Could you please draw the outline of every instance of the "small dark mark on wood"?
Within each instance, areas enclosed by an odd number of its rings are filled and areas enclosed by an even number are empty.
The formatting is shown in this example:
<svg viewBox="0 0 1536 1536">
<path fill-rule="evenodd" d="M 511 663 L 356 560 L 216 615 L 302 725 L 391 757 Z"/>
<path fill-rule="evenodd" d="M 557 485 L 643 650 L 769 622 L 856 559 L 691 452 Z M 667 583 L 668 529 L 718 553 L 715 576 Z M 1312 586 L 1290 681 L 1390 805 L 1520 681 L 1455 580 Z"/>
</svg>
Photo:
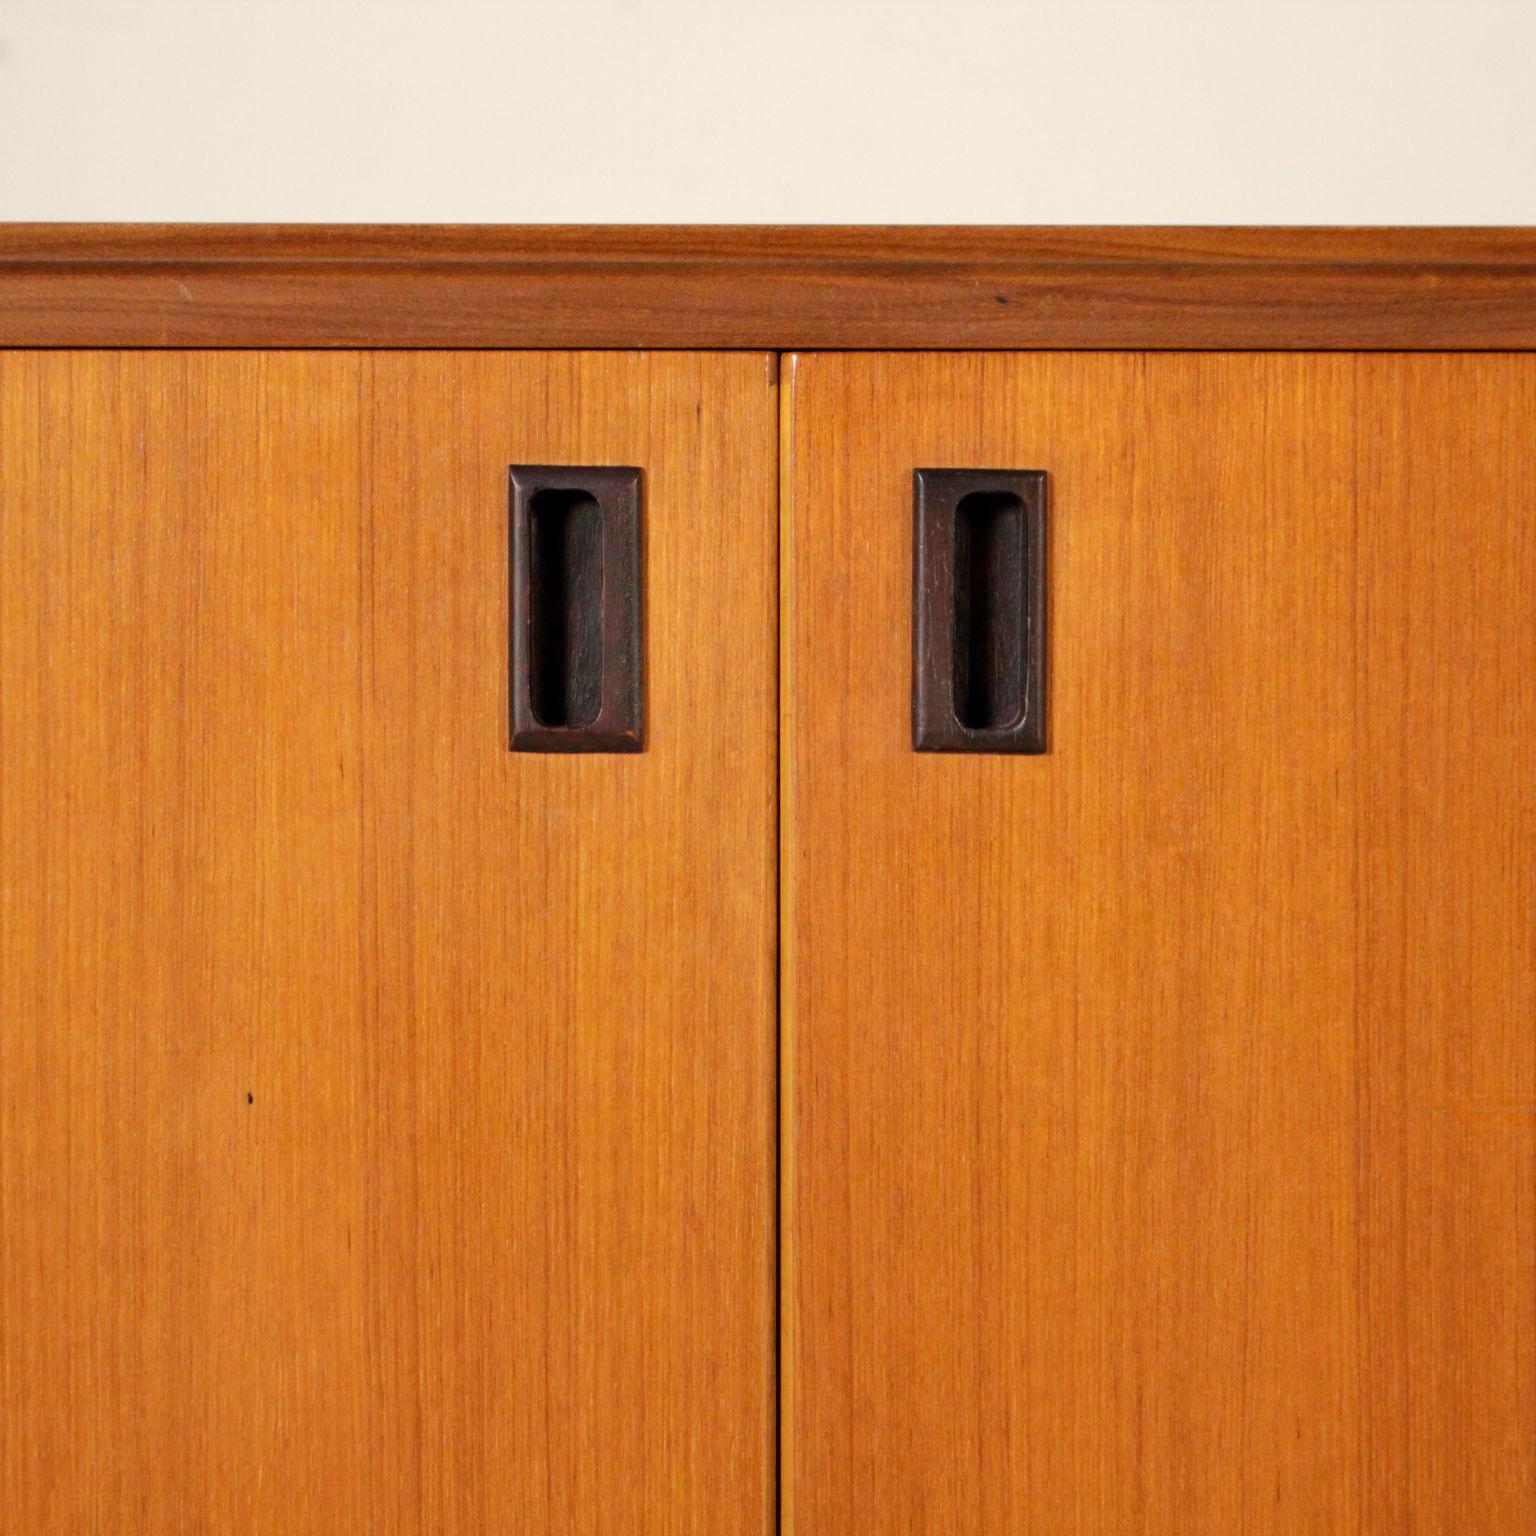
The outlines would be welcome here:
<svg viewBox="0 0 1536 1536">
<path fill-rule="evenodd" d="M 254 1104 L 254 1097 L 253 1093 L 248 1092 L 246 1096 L 246 1101 L 248 1105 Z"/>
</svg>

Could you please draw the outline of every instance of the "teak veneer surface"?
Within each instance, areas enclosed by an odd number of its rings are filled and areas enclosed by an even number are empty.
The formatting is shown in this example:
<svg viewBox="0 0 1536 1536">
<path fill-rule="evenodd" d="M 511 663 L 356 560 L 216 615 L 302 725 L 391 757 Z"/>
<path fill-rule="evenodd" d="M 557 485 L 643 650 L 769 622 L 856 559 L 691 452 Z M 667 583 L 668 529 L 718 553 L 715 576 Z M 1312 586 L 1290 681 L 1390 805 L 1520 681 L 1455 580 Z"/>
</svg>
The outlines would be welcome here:
<svg viewBox="0 0 1536 1536">
<path fill-rule="evenodd" d="M 51 225 L 0 225 L 0 346 L 255 346 L 883 348 L 1536 348 L 1536 230 L 1512 228 L 1159 228 L 1155 227 Z"/>
<path fill-rule="evenodd" d="M 11 353 L 0 358 L 0 1523 L 7 1536 L 356 1533 L 765 1536 L 772 1520 L 773 1344 L 775 392 L 762 356 L 144 353 Z M 507 467 L 516 461 L 645 465 L 650 710 L 644 754 L 555 758 L 507 750 Z"/>
<path fill-rule="evenodd" d="M 1536 1527 L 1536 357 L 1036 354 L 1004 356 L 805 355 L 785 361 L 783 607 L 784 1519 L 793 1536 L 1279 1536 L 1507 1536 Z M 1049 473 L 1051 711 L 1046 756 L 914 754 L 909 727 L 912 471 L 928 466 L 1035 468 Z"/>
</svg>

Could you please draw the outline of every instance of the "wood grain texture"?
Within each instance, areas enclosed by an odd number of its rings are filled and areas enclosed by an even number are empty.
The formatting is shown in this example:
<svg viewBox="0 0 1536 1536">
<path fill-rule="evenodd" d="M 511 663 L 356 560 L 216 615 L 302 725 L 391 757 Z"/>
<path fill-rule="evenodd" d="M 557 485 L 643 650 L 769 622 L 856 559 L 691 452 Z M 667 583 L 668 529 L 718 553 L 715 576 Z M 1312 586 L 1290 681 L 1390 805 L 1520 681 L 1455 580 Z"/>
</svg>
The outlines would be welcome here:
<svg viewBox="0 0 1536 1536">
<path fill-rule="evenodd" d="M 1322 1534 L 1504 1536 L 1536 1524 L 1536 381 L 1531 356 L 1044 355 L 799 357 L 786 361 L 783 448 L 784 1519 L 793 1536 Z M 916 465 L 1009 466 L 1051 473 L 1051 750 L 1037 758 L 915 754 L 908 740 L 910 474 Z"/>
<path fill-rule="evenodd" d="M 0 357 L 0 1528 L 17 1536 L 166 1533 L 764 1534 L 772 1520 L 775 393 L 761 356 L 35 353 Z M 632 756 L 548 757 L 507 751 L 507 465 L 514 462 L 636 463 L 647 469 L 651 717 L 646 752 Z"/>
<path fill-rule="evenodd" d="M 1206 228 L 25 225 L 0 226 L 0 344 L 22 346 L 926 347 L 1510 349 L 1536 347 L 1536 232 L 1528 229 Z"/>
</svg>

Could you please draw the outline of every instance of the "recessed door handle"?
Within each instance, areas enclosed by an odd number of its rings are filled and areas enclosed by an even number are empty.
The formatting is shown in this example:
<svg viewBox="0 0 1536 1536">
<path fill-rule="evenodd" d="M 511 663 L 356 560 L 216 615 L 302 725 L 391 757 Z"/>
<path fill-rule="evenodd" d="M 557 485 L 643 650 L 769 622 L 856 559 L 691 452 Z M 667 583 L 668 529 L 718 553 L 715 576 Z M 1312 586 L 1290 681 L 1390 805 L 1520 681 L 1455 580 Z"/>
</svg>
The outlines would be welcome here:
<svg viewBox="0 0 1536 1536">
<path fill-rule="evenodd" d="M 1046 474 L 1041 471 L 921 469 L 914 471 L 912 732 L 915 751 L 1037 754 L 1045 751 L 1045 530 Z"/>
<path fill-rule="evenodd" d="M 643 686 L 642 477 L 639 468 L 520 466 L 510 467 L 510 709 L 512 750 L 547 752 L 635 752 L 643 749 Z"/>
</svg>

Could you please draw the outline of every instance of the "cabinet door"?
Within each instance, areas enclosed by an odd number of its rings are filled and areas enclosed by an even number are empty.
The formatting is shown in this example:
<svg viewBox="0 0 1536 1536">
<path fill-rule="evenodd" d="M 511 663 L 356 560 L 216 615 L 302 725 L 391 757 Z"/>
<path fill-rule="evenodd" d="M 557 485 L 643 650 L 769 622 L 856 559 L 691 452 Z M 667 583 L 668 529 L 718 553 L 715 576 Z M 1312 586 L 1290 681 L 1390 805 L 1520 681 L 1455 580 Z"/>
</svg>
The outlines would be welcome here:
<svg viewBox="0 0 1536 1536">
<path fill-rule="evenodd" d="M 764 356 L 651 354 L 16 352 L 0 362 L 0 1528 L 22 1533 L 315 1533 L 761 1533 L 769 1526 L 772 1468 L 776 391 Z M 647 595 L 646 751 L 626 756 L 508 751 L 508 465 L 521 462 L 642 467 Z"/>
<path fill-rule="evenodd" d="M 1536 357 L 1522 355 L 809 355 L 787 364 L 784 826 L 785 1506 L 796 1536 L 1452 1532 L 1496 1536 L 1536 1526 Z M 1048 472 L 1048 751 L 1039 756 L 914 753 L 910 733 L 913 469 L 998 466 Z"/>
</svg>

